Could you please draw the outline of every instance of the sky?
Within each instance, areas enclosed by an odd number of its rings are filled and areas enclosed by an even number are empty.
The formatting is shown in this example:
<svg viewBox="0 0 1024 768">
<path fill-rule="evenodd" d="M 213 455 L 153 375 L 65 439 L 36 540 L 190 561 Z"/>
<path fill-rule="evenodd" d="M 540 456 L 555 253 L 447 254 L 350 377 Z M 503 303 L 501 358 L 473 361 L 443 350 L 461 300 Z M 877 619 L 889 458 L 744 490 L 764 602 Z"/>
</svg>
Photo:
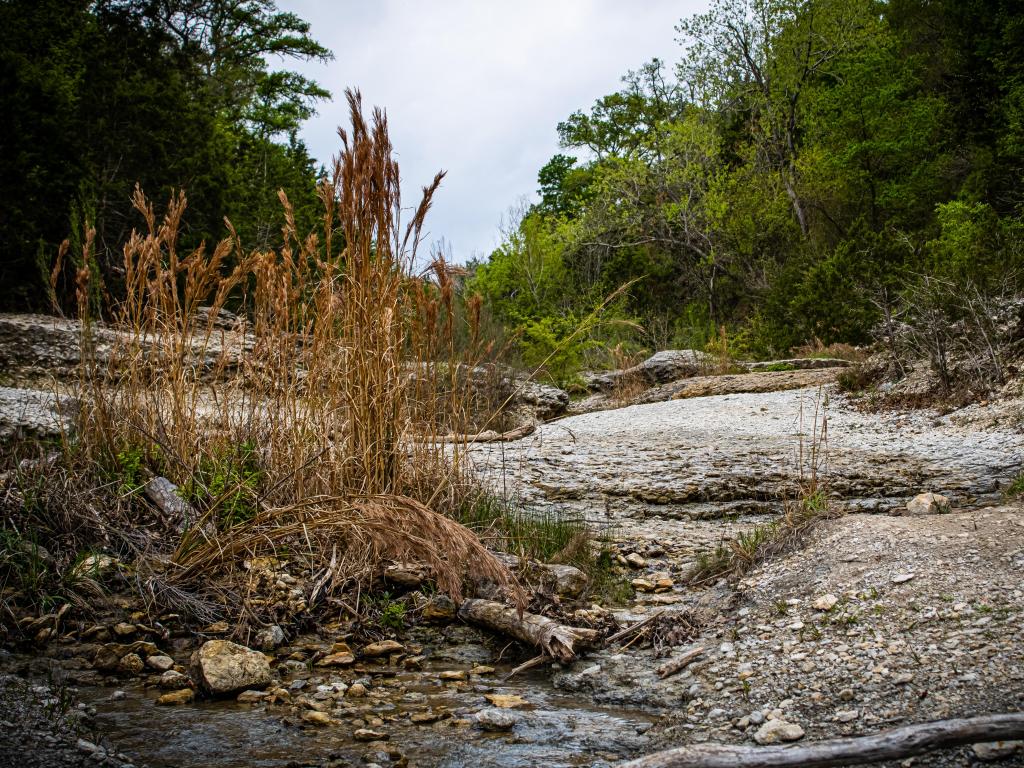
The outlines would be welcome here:
<svg viewBox="0 0 1024 768">
<path fill-rule="evenodd" d="M 385 107 L 403 179 L 403 205 L 411 207 L 418 201 L 420 189 L 440 170 L 448 171 L 425 226 L 427 243 L 445 240 L 456 262 L 488 255 L 499 242 L 499 227 L 512 207 L 525 196 L 535 199 L 537 171 L 559 150 L 556 125 L 577 109 L 588 109 L 596 99 L 619 89 L 621 76 L 657 56 L 671 66 L 682 56 L 675 27 L 681 18 L 706 9 L 707 0 L 411 0 L 278 0 L 277 6 L 310 22 L 312 36 L 335 53 L 331 62 L 287 62 L 287 66 L 311 77 L 332 92 L 332 102 L 320 104 L 319 113 L 304 126 L 301 136 L 316 159 L 324 164 L 338 151 L 337 126 L 347 123 L 344 88 L 360 88 L 365 106 Z"/>
</svg>

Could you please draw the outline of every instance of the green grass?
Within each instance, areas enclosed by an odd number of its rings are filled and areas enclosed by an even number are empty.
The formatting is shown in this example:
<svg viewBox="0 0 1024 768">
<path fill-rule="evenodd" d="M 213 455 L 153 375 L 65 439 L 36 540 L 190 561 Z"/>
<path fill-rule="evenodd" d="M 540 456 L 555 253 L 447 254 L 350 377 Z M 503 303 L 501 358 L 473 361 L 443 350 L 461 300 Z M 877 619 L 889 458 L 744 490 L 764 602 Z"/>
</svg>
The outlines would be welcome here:
<svg viewBox="0 0 1024 768">
<path fill-rule="evenodd" d="M 1005 496 L 1009 499 L 1016 499 L 1024 497 L 1024 472 L 1021 472 L 1007 487 L 1005 490 Z"/>
<path fill-rule="evenodd" d="M 772 363 L 764 367 L 762 370 L 770 372 L 781 372 L 797 370 L 797 366 L 790 363 L 776 362 L 778 363 Z"/>
</svg>

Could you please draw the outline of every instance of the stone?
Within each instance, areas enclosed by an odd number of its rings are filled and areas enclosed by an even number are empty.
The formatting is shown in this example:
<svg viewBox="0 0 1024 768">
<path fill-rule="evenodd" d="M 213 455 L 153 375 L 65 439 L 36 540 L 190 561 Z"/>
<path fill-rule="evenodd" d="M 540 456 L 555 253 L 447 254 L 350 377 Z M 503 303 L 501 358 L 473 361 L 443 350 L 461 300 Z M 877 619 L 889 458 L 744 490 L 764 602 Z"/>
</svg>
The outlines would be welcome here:
<svg viewBox="0 0 1024 768">
<path fill-rule="evenodd" d="M 189 704 L 193 702 L 194 698 L 194 691 L 190 688 L 182 688 L 182 689 L 163 694 L 156 701 L 156 705 L 168 706 Z"/>
<path fill-rule="evenodd" d="M 443 671 L 438 675 L 439 679 L 446 681 L 462 681 L 467 679 L 467 672 L 464 670 L 446 670 L 448 671 Z"/>
<path fill-rule="evenodd" d="M 855 720 L 859 717 L 859 712 L 855 709 L 850 710 L 841 710 L 836 713 L 835 718 L 838 722 L 845 723 L 851 722 Z"/>
<path fill-rule="evenodd" d="M 190 670 L 193 680 L 206 692 L 212 695 L 225 695 L 234 694 L 246 689 L 261 689 L 266 687 L 271 679 L 269 662 L 262 653 L 225 640 L 211 640 L 204 643 L 191 657 Z"/>
<path fill-rule="evenodd" d="M 327 713 L 315 710 L 307 710 L 302 713 L 301 718 L 304 722 L 314 725 L 321 726 L 331 725 L 332 719 Z"/>
<path fill-rule="evenodd" d="M 529 704 L 527 700 L 518 695 L 510 694 L 486 694 L 484 698 L 496 707 L 504 709 L 510 709 L 519 707 Z"/>
<path fill-rule="evenodd" d="M 159 678 L 159 685 L 161 688 L 173 690 L 188 687 L 190 682 L 188 677 L 184 674 L 172 669 L 163 673 Z"/>
<path fill-rule="evenodd" d="M 126 638 L 135 634 L 137 630 L 136 626 L 132 624 L 124 622 L 120 622 L 112 627 L 112 629 L 115 635 L 121 638 Z"/>
<path fill-rule="evenodd" d="M 824 612 L 832 610 L 838 602 L 838 598 L 834 595 L 830 594 L 826 594 L 819 597 L 812 603 L 812 607 L 816 610 Z"/>
<path fill-rule="evenodd" d="M 648 580 L 643 578 L 636 578 L 631 581 L 632 586 L 638 591 L 643 592 L 653 592 L 655 589 L 655 584 Z"/>
<path fill-rule="evenodd" d="M 317 661 L 317 666 L 327 667 L 344 666 L 354 665 L 355 657 L 352 653 L 346 652 L 341 653 L 333 653 L 328 655 Z"/>
<path fill-rule="evenodd" d="M 77 578 L 88 577 L 94 579 L 102 579 L 114 570 L 124 567 L 122 563 L 116 559 L 106 554 L 93 554 L 84 558 L 71 569 L 71 575 Z"/>
<path fill-rule="evenodd" d="M 387 732 L 375 730 L 367 728 L 359 728 L 353 734 L 353 738 L 358 741 L 385 741 L 389 738 L 389 734 Z"/>
<path fill-rule="evenodd" d="M 948 513 L 951 508 L 950 500 L 946 496 L 930 492 L 920 494 L 906 504 L 905 514 L 917 516 L 922 515 L 930 515 Z"/>
<path fill-rule="evenodd" d="M 358 698 L 365 697 L 367 693 L 367 687 L 362 683 L 356 682 L 351 685 L 346 692 L 346 696 L 352 698 Z"/>
<path fill-rule="evenodd" d="M 507 731 L 513 729 L 519 721 L 518 715 L 506 709 L 502 709 L 495 707 L 484 709 L 476 713 L 474 718 L 476 723 L 482 730 L 489 731 Z"/>
<path fill-rule="evenodd" d="M 801 739 L 805 734 L 804 729 L 798 725 L 790 723 L 781 718 L 767 720 L 757 731 L 754 736 L 755 741 L 761 745 L 766 745 L 784 742 L 791 742 Z"/>
<path fill-rule="evenodd" d="M 993 761 L 1002 759 L 1019 753 L 1024 754 L 1024 741 L 1018 740 L 1012 741 L 1000 741 L 984 743 L 979 743 L 972 745 L 972 751 L 979 760 L 986 761 Z"/>
<path fill-rule="evenodd" d="M 898 574 L 893 576 L 891 580 L 892 584 L 900 584 L 905 583 L 913 579 L 915 575 L 911 573 L 906 573 L 902 574 Z"/>
<path fill-rule="evenodd" d="M 635 552 L 630 552 L 625 558 L 627 564 L 634 568 L 639 569 L 645 568 L 647 564 L 646 560 L 639 554 Z"/>
<path fill-rule="evenodd" d="M 457 606 L 447 595 L 439 594 L 434 596 L 427 602 L 423 606 L 421 610 L 421 617 L 424 621 L 438 623 L 445 623 L 454 620 L 457 614 Z"/>
<path fill-rule="evenodd" d="M 410 717 L 410 721 L 415 724 L 428 724 L 433 723 L 445 718 L 450 717 L 450 713 L 443 711 L 425 711 L 413 713 Z"/>
<path fill-rule="evenodd" d="M 273 651 L 282 645 L 285 641 L 285 634 L 283 630 L 280 626 L 275 624 L 261 629 L 256 635 L 255 640 L 256 644 L 264 651 Z"/>
<path fill-rule="evenodd" d="M 145 663 L 147 667 L 157 672 L 163 673 L 173 668 L 174 662 L 171 657 L 161 654 L 157 654 L 147 658 Z"/>
<path fill-rule="evenodd" d="M 399 652 L 404 650 L 404 646 L 400 643 L 392 639 L 388 639 L 369 644 L 362 649 L 361 655 L 367 658 L 374 658 L 388 655 L 392 653 Z"/>
<path fill-rule="evenodd" d="M 144 670 L 145 664 L 141 657 L 135 653 L 128 653 L 122 657 L 119 661 L 117 669 L 120 673 L 130 675 L 138 675 Z"/>
<path fill-rule="evenodd" d="M 469 670 L 471 675 L 483 675 L 492 674 L 495 670 L 494 666 L 484 665 L 476 665 Z"/>
</svg>

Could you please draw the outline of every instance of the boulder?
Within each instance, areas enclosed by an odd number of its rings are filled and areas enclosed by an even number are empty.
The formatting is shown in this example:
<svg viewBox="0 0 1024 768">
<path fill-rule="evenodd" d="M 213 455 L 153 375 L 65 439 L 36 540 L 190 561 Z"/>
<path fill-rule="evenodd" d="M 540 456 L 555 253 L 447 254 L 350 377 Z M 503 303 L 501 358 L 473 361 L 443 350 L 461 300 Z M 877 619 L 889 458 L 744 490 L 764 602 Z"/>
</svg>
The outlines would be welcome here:
<svg viewBox="0 0 1024 768">
<path fill-rule="evenodd" d="M 247 689 L 261 689 L 267 686 L 271 679 L 269 662 L 262 653 L 225 640 L 211 640 L 206 642 L 191 656 L 190 671 L 193 681 L 206 693 L 217 696 L 235 694 Z"/>
<path fill-rule="evenodd" d="M 477 712 L 475 716 L 476 723 L 482 730 L 489 731 L 507 731 L 513 729 L 520 719 L 519 715 L 507 709 L 503 709 L 495 707 L 490 707 Z"/>
<path fill-rule="evenodd" d="M 951 507 L 950 501 L 946 496 L 930 492 L 926 492 L 918 495 L 906 505 L 906 515 L 917 516 L 940 514 L 949 512 Z"/>
</svg>

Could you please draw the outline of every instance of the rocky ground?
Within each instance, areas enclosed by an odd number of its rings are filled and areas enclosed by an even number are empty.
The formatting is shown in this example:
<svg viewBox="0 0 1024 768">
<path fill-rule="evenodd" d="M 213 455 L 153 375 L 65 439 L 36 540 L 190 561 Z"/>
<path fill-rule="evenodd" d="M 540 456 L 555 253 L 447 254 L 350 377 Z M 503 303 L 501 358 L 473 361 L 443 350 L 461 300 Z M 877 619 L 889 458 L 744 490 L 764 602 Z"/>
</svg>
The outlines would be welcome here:
<svg viewBox="0 0 1024 768">
<path fill-rule="evenodd" d="M 0 763 L 21 765 L 280 766 L 441 766 L 606 765 L 662 747 L 706 741 L 760 744 L 865 733 L 933 718 L 1024 710 L 1024 505 L 1004 499 L 1004 490 L 1024 469 L 1024 392 L 1010 387 L 996 400 L 953 411 L 869 412 L 831 386 L 840 362 L 785 361 L 784 369 L 701 377 L 706 361 L 696 353 L 661 353 L 630 372 L 643 383 L 629 395 L 635 405 L 574 415 L 544 424 L 523 440 L 473 446 L 476 469 L 496 490 L 530 510 L 585 518 L 605 533 L 616 553 L 614 569 L 636 592 L 621 605 L 596 596 L 574 605 L 568 591 L 560 597 L 562 620 L 608 628 L 645 625 L 570 665 L 549 665 L 503 680 L 531 651 L 457 621 L 453 605 L 424 589 L 406 598 L 412 628 L 374 638 L 341 617 L 310 626 L 269 627 L 244 638 L 222 621 L 194 630 L 173 614 L 152 615 L 127 596 L 113 595 L 99 615 L 57 614 L 21 626 L 40 646 L 0 658 Z M 719 579 L 695 589 L 684 581 L 698 555 L 772 520 L 815 479 L 837 517 L 818 523 L 805 541 L 731 582 Z M 0 392 L 0 413 L 19 434 L 45 434 L 56 423 L 53 397 L 31 376 Z M 306 577 L 284 559 L 246 566 L 270 600 L 301 600 Z M 1024 752 L 1012 745 L 1001 750 L 983 745 L 907 761 L 900 765 L 963 765 L 991 759 L 1024 766 Z M 32 376 L 42 332 L 36 319 L 0 320 L 0 333 L 24 337 L 20 353 L 4 353 Z M 524 406 L 549 418 L 565 405 L 561 394 L 538 388 L 523 398 Z M 595 378 L 591 407 L 606 408 L 625 392 L 618 377 Z M 63 325 L 53 364 L 72 370 L 76 362 L 72 327 Z M 911 516 L 906 504 L 923 491 L 942 493 L 950 501 Z"/>
</svg>

